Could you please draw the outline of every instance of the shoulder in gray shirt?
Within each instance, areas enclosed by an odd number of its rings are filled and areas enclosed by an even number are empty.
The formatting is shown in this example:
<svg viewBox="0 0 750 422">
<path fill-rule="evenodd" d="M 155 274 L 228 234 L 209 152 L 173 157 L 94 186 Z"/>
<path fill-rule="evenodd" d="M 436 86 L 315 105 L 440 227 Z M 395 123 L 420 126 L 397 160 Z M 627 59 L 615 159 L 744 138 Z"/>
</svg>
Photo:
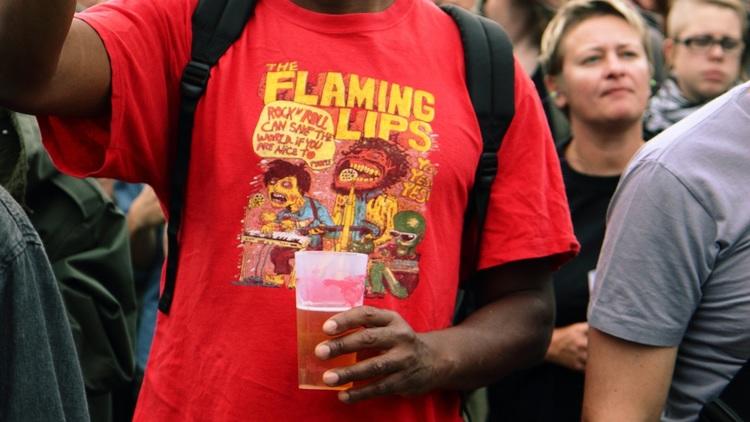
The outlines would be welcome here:
<svg viewBox="0 0 750 422">
<path fill-rule="evenodd" d="M 645 145 L 632 161 L 622 178 L 609 210 L 607 232 L 597 268 L 597 278 L 589 309 L 589 323 L 598 330 L 629 341 L 652 346 L 678 347 L 676 366 L 663 417 L 663 421 L 694 421 L 705 401 L 717 395 L 750 356 L 750 84 L 745 83 L 712 102 Z"/>
</svg>

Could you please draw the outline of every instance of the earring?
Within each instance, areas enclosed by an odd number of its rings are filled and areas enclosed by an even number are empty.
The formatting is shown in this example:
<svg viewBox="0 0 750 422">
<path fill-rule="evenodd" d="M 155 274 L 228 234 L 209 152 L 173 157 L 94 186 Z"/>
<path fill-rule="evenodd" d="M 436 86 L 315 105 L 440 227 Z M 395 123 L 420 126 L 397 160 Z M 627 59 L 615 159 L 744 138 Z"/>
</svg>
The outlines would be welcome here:
<svg viewBox="0 0 750 422">
<path fill-rule="evenodd" d="M 652 87 L 652 88 L 657 86 L 658 82 L 653 78 L 652 77 L 649 81 L 649 86 Z"/>
<path fill-rule="evenodd" d="M 549 91 L 549 93 L 548 94 L 551 99 L 555 99 L 556 98 L 558 94 L 557 91 L 556 91 L 552 90 L 554 91 Z"/>
</svg>

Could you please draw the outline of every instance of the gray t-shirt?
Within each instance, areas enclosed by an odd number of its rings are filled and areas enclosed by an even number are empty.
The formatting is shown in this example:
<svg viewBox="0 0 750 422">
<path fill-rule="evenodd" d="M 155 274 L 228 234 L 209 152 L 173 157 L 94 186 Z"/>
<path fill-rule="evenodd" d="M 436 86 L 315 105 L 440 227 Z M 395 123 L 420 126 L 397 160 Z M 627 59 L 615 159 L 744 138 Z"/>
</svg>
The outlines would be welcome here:
<svg viewBox="0 0 750 422">
<path fill-rule="evenodd" d="M 723 95 L 644 146 L 629 165 L 610 206 L 607 232 L 597 268 L 596 282 L 589 309 L 589 325 L 613 336 L 642 344 L 668 347 L 679 346 L 674 374 L 662 421 L 695 421 L 703 403 L 717 395 L 750 356 L 750 84 L 746 83 Z"/>
</svg>

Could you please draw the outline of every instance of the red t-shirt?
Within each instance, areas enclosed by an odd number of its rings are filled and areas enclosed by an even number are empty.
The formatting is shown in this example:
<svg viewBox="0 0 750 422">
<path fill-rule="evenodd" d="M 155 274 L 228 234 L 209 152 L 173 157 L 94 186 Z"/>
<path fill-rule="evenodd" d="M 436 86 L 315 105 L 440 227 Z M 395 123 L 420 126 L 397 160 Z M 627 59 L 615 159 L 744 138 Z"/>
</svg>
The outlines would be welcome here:
<svg viewBox="0 0 750 422">
<path fill-rule="evenodd" d="M 214 67 L 206 94 L 197 108 L 175 299 L 169 316 L 160 315 L 135 420 L 394 420 L 415 421 L 460 420 L 458 394 L 444 391 L 408 398 L 394 396 L 348 405 L 338 402 L 335 393 L 297 389 L 295 307 L 292 252 L 297 248 L 365 251 L 371 254 L 366 303 L 398 311 L 418 333 L 450 326 L 457 291 L 463 216 L 481 147 L 481 138 L 466 89 L 461 41 L 452 19 L 426 0 L 396 0 L 384 13 L 328 15 L 307 11 L 286 0 L 262 0 L 245 32 Z M 194 0 L 113 0 L 78 16 L 98 31 L 108 51 L 112 68 L 112 115 L 100 120 L 42 119 L 46 145 L 62 170 L 77 175 L 96 175 L 150 183 L 162 199 L 168 200 L 168 176 L 175 137 L 179 78 L 189 55 Z M 540 103 L 532 85 L 520 67 L 516 66 L 516 114 L 500 152 L 500 168 L 492 193 L 479 264 L 483 269 L 526 258 L 556 256 L 559 262 L 576 252 L 559 166 Z"/>
</svg>

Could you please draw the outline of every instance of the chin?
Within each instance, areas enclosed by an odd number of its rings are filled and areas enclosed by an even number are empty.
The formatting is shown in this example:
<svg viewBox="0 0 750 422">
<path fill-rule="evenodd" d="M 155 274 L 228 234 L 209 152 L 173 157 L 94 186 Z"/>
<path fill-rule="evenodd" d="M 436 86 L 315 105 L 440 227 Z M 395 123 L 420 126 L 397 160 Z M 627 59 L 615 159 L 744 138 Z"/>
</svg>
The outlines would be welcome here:
<svg viewBox="0 0 750 422">
<path fill-rule="evenodd" d="M 711 83 L 706 86 L 698 92 L 699 99 L 703 102 L 709 101 L 719 96 L 727 91 L 731 88 L 731 84 L 720 84 Z"/>
<path fill-rule="evenodd" d="M 615 112 L 606 114 L 596 121 L 596 126 L 610 128 L 614 131 L 619 131 L 624 130 L 632 126 L 641 124 L 643 112 L 623 111 L 619 112 Z"/>
</svg>

